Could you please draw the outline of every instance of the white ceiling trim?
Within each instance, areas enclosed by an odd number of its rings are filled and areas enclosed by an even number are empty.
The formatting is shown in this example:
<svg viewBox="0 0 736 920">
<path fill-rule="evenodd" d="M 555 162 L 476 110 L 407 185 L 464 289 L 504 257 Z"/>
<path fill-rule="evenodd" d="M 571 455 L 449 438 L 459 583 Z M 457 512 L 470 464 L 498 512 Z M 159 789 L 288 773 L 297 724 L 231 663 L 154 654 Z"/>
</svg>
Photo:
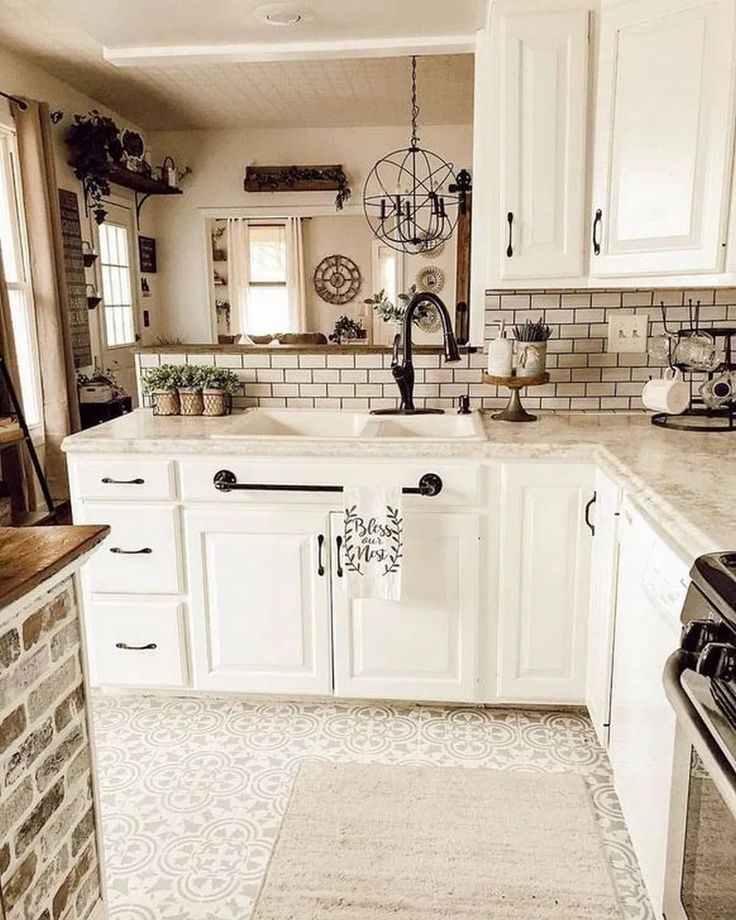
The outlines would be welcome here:
<svg viewBox="0 0 736 920">
<path fill-rule="evenodd" d="M 457 35 L 291 43 L 241 43 L 228 45 L 154 46 L 103 48 L 103 59 L 118 67 L 127 67 L 197 63 L 256 63 L 282 61 L 391 57 L 413 55 L 438 55 L 476 53 L 477 32 Z"/>
</svg>

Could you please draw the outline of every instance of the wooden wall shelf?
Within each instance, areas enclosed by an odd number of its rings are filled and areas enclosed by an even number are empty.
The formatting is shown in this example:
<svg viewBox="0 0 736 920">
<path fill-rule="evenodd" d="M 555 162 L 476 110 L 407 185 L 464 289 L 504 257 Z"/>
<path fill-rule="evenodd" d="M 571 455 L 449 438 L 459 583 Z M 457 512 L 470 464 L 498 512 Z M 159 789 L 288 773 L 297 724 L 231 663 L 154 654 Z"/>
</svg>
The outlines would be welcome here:
<svg viewBox="0 0 736 920">
<path fill-rule="evenodd" d="M 143 205 L 152 195 L 180 195 L 183 191 L 179 188 L 175 188 L 160 180 L 144 174 L 135 172 L 117 164 L 110 167 L 109 180 L 113 183 L 135 191 L 136 221 L 137 229 L 140 230 L 140 212 Z"/>
</svg>

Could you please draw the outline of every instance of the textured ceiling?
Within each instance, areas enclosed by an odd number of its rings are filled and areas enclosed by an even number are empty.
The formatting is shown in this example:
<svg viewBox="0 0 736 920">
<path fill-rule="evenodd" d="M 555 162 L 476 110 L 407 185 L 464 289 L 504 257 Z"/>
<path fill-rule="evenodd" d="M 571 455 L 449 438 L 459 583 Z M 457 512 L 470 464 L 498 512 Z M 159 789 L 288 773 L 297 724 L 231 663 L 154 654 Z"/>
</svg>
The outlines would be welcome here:
<svg viewBox="0 0 736 920">
<path fill-rule="evenodd" d="M 102 58 L 102 46 L 60 14 L 57 0 L 0 0 L 0 44 L 148 130 L 241 126 L 262 127 L 329 127 L 407 124 L 409 115 L 408 85 L 409 71 L 407 58 L 334 59 L 256 63 L 198 63 L 134 66 L 119 69 Z M 419 63 L 419 90 L 423 124 L 455 124 L 472 122 L 473 59 L 471 55 L 424 56 Z"/>
</svg>

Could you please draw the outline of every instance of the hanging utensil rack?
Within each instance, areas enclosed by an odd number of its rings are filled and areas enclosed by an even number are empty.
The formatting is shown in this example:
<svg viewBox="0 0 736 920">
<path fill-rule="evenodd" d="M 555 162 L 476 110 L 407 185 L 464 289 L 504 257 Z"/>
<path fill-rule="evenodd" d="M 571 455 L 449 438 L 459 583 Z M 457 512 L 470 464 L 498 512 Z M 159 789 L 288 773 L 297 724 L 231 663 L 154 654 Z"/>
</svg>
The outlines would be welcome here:
<svg viewBox="0 0 736 920">
<path fill-rule="evenodd" d="M 689 301 L 689 326 L 679 329 L 669 329 L 664 303 L 660 304 L 665 335 L 669 336 L 669 366 L 681 372 L 691 388 L 690 405 L 680 416 L 657 412 L 651 419 L 653 425 L 676 430 L 707 432 L 719 432 L 736 431 L 736 397 L 723 407 L 713 408 L 706 406 L 702 398 L 692 393 L 695 375 L 704 375 L 709 381 L 724 373 L 736 371 L 735 354 L 736 327 L 700 327 L 700 301 L 694 305 Z M 705 331 L 715 339 L 718 354 L 723 354 L 723 358 L 716 367 L 709 370 L 700 370 L 675 361 L 676 344 L 680 339 Z"/>
</svg>

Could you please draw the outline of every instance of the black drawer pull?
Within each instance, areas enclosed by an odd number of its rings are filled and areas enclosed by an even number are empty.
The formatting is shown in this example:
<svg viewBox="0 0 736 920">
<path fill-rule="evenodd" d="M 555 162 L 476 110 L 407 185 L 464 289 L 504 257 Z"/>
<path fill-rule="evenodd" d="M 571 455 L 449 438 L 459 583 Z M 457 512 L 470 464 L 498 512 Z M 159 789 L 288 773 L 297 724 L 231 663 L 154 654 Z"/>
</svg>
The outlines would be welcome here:
<svg viewBox="0 0 736 920">
<path fill-rule="evenodd" d="M 596 209 L 593 225 L 592 236 L 593 252 L 595 256 L 600 255 L 601 251 L 601 246 L 598 233 L 602 220 L 603 213 L 601 209 Z"/>
<path fill-rule="evenodd" d="M 339 534 L 336 538 L 336 571 L 337 577 L 343 578 L 342 555 L 343 538 Z"/>
<path fill-rule="evenodd" d="M 156 643 L 149 643 L 144 645 L 138 646 L 130 645 L 126 643 L 122 642 L 118 642 L 114 645 L 117 649 L 126 650 L 140 651 L 147 650 L 154 650 L 158 647 Z"/>
<path fill-rule="evenodd" d="M 594 490 L 592 497 L 585 506 L 584 514 L 585 522 L 591 532 L 591 536 L 595 536 L 595 526 L 590 519 L 590 512 L 597 499 L 597 494 Z"/>
<path fill-rule="evenodd" d="M 514 217 L 513 212 L 509 211 L 507 215 L 508 231 L 508 243 L 506 251 L 507 258 L 513 257 L 513 225 Z"/>
<path fill-rule="evenodd" d="M 108 484 L 141 485 L 145 483 L 145 480 L 142 478 L 135 478 L 128 480 L 120 480 L 114 479 L 110 477 L 105 477 L 100 481 L 104 484 Z"/>
<path fill-rule="evenodd" d="M 133 555 L 144 554 L 150 554 L 154 551 L 149 547 L 144 547 L 140 549 L 136 550 L 128 550 L 118 547 L 111 547 L 109 551 L 115 554 Z"/>
<path fill-rule="evenodd" d="M 318 537 L 318 568 L 317 570 L 320 577 L 324 576 L 325 572 L 323 561 L 323 557 L 324 537 L 321 533 Z"/>
</svg>

